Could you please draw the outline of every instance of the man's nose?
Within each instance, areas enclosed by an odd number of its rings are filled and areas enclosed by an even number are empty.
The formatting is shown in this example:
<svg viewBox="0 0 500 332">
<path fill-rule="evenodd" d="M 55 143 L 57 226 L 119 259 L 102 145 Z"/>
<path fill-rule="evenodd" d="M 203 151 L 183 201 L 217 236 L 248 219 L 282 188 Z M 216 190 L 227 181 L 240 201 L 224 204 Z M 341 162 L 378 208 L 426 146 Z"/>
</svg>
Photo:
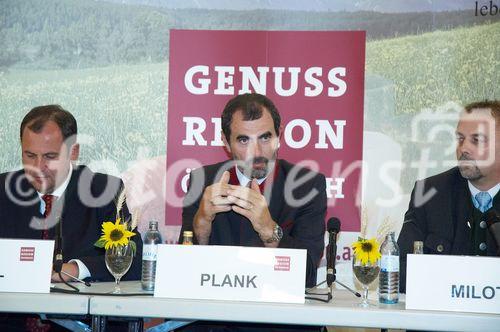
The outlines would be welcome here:
<svg viewBox="0 0 500 332">
<path fill-rule="evenodd" d="M 470 153 L 470 145 L 471 145 L 469 141 L 465 139 L 463 141 L 459 141 L 458 144 L 458 149 L 461 155 L 465 153 L 468 154 Z"/>
<path fill-rule="evenodd" d="M 42 170 L 46 168 L 47 164 L 45 160 L 43 159 L 45 158 L 37 158 L 35 162 L 35 167 L 40 170 Z"/>
<path fill-rule="evenodd" d="M 251 157 L 257 157 L 261 156 L 261 154 L 262 150 L 260 144 L 258 142 L 254 142 L 256 143 L 251 144 L 249 154 L 250 152 Z"/>
</svg>

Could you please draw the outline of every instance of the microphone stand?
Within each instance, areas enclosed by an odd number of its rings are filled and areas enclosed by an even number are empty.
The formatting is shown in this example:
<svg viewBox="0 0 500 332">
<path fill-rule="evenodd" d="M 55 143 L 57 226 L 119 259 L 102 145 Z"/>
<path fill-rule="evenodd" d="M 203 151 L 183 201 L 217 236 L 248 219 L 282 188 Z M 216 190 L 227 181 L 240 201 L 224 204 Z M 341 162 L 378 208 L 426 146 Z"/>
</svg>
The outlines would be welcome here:
<svg viewBox="0 0 500 332">
<path fill-rule="evenodd" d="M 336 282 L 357 297 L 361 297 L 361 294 L 352 289 L 346 285 L 336 280 L 336 270 L 335 265 L 337 254 L 337 235 L 340 230 L 340 219 L 333 217 L 328 220 L 327 225 L 327 229 L 329 236 L 329 240 L 328 245 L 326 249 L 326 259 L 327 263 L 326 267 L 327 269 L 326 280 L 320 283 L 315 286 L 316 287 L 326 282 L 328 289 L 328 293 L 326 294 L 311 293 L 306 290 L 306 295 L 326 295 L 329 297 L 326 299 L 320 299 L 316 298 L 306 297 L 306 299 L 316 300 L 328 303 L 333 299 L 333 284 Z"/>
<path fill-rule="evenodd" d="M 334 281 L 334 282 L 340 285 L 353 294 L 357 297 L 361 297 L 361 294 L 358 292 L 349 287 L 343 283 L 337 280 Z M 332 292 L 332 298 L 333 296 L 333 283 L 330 287 L 330 292 Z"/>
<path fill-rule="evenodd" d="M 337 280 L 333 280 L 331 285 L 328 288 L 328 293 L 314 293 L 306 290 L 306 295 L 327 296 L 327 299 L 326 299 L 311 297 L 306 296 L 306 299 L 319 301 L 323 302 L 328 303 L 333 299 L 333 284 L 336 283 L 340 285 L 346 289 L 348 291 L 357 297 L 361 297 L 361 294 L 343 283 Z M 315 288 L 327 282 L 327 280 L 324 280 L 313 287 Z"/>
<path fill-rule="evenodd" d="M 78 282 L 82 283 L 89 287 L 92 285 L 88 282 L 84 281 L 62 270 L 63 262 L 63 248 L 62 225 L 62 220 L 60 216 L 56 219 L 58 219 L 58 223 L 56 231 L 55 255 L 53 266 L 54 271 L 57 273 L 61 281 L 67 286 L 76 292 L 80 292 L 78 288 L 70 284 L 63 278 L 62 274 L 63 274 Z"/>
</svg>

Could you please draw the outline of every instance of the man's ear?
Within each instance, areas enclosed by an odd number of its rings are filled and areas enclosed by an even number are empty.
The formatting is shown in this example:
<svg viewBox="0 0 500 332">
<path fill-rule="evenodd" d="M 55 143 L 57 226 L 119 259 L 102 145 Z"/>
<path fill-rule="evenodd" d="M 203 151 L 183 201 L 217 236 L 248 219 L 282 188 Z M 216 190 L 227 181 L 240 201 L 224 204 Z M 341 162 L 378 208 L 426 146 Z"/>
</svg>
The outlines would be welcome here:
<svg viewBox="0 0 500 332">
<path fill-rule="evenodd" d="M 71 161 L 77 161 L 79 157 L 79 155 L 80 147 L 78 143 L 76 143 L 71 147 L 70 156 Z"/>
<path fill-rule="evenodd" d="M 277 148 L 281 147 L 280 146 L 281 139 L 283 134 L 283 126 L 281 123 L 279 129 L 279 134 L 277 140 L 278 138 Z"/>
<path fill-rule="evenodd" d="M 221 131 L 221 137 L 223 142 L 226 149 L 230 154 L 232 153 L 231 150 L 228 140 L 227 140 L 225 135 L 223 131 Z"/>
</svg>

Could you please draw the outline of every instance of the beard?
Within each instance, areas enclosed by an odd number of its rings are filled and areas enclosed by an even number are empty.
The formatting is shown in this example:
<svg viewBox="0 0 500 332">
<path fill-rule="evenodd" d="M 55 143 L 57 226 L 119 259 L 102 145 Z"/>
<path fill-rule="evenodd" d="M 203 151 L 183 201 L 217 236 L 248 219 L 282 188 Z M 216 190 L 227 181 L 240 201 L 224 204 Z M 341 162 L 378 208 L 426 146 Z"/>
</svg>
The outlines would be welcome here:
<svg viewBox="0 0 500 332">
<path fill-rule="evenodd" d="M 264 178 L 268 175 L 270 163 L 274 163 L 274 159 L 270 161 L 268 158 L 262 157 L 257 157 L 247 161 L 237 160 L 236 161 L 239 169 L 247 178 L 252 179 L 260 179 Z"/>
<path fill-rule="evenodd" d="M 458 159 L 458 166 L 460 173 L 462 177 L 468 180 L 474 181 L 479 179 L 483 177 L 483 175 L 481 171 L 478 167 L 475 160 L 470 158 L 465 154 L 462 154 Z"/>
</svg>

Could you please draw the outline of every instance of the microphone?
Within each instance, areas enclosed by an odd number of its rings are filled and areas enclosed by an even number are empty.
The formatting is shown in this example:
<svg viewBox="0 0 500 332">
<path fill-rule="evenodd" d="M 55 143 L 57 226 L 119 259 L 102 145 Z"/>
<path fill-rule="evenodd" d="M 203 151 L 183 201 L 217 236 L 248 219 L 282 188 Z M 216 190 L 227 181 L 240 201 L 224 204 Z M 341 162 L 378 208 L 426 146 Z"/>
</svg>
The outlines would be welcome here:
<svg viewBox="0 0 500 332">
<path fill-rule="evenodd" d="M 496 243 L 497 247 L 497 255 L 500 255 L 500 216 L 498 212 L 494 209 L 490 209 L 485 215 L 487 226 L 490 233 L 494 239 Z"/>
<path fill-rule="evenodd" d="M 53 269 L 59 276 L 63 283 L 75 290 L 79 291 L 78 289 L 64 281 L 63 277 L 60 275 L 62 274 L 66 275 L 73 280 L 85 284 L 88 288 L 92 285 L 87 281 L 85 281 L 78 278 L 69 274 L 62 270 L 63 262 L 64 258 L 63 257 L 63 247 L 62 224 L 62 217 L 58 215 L 57 222 L 58 220 L 55 237 L 54 258 L 53 265 Z"/>
<path fill-rule="evenodd" d="M 60 216 L 58 218 L 58 222 L 56 230 L 55 242 L 54 253 L 54 257 L 53 268 L 56 273 L 60 273 L 62 269 L 63 261 L 63 250 L 62 245 L 63 247 L 62 230 L 62 220 Z"/>
<path fill-rule="evenodd" d="M 337 243 L 336 245 L 337 236 L 338 232 L 339 234 L 341 222 L 338 218 L 333 217 L 328 220 L 327 225 L 327 230 L 329 234 L 329 243 L 327 247 L 327 283 L 328 287 L 331 287 L 333 282 L 335 282 L 336 278 L 336 272 L 335 265 L 337 253 Z"/>
</svg>

